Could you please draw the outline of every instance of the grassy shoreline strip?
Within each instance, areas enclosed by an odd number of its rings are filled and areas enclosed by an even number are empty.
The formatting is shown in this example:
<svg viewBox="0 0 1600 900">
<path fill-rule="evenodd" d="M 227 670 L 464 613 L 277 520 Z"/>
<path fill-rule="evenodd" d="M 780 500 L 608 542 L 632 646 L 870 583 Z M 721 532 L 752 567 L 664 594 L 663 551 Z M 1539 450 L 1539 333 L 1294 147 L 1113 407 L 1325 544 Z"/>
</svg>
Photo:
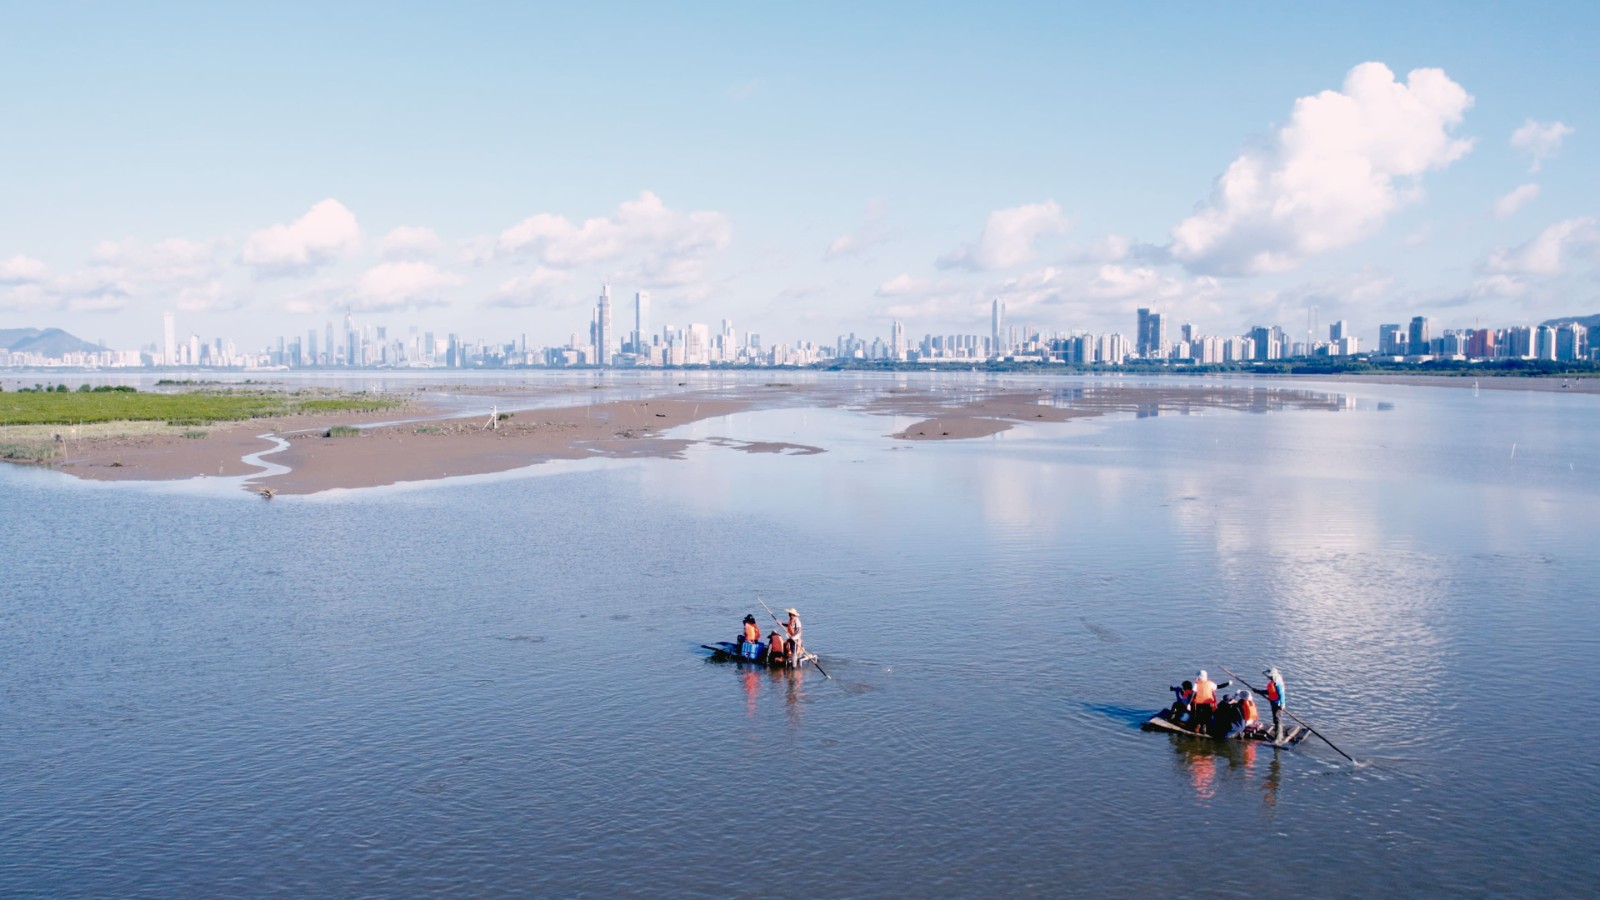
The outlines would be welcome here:
<svg viewBox="0 0 1600 900">
<path fill-rule="evenodd" d="M 236 392 L 138 393 L 113 392 L 0 392 L 0 427 L 22 425 L 81 425 L 111 422 L 162 422 L 180 427 L 302 414 L 381 411 L 403 405 L 400 399 L 381 395 L 359 394 Z"/>
</svg>

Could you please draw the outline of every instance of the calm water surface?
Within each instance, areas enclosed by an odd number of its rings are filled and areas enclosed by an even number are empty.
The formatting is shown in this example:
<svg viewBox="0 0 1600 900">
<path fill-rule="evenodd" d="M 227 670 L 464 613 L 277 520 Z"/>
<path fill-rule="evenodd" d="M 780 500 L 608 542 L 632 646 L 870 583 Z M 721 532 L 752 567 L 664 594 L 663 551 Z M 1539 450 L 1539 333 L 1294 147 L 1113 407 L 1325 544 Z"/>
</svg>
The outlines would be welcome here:
<svg viewBox="0 0 1600 900">
<path fill-rule="evenodd" d="M 908 423 L 839 409 L 763 410 L 687 426 L 685 436 L 821 445 L 820 456 L 749 454 L 707 441 L 681 459 L 546 465 L 523 473 L 270 501 L 213 487 L 82 484 L 50 472 L 1 467 L 0 894 L 11 896 L 687 895 L 876 896 L 1427 893 L 1592 895 L 1600 890 L 1595 814 L 1600 810 L 1600 726 L 1585 707 L 1599 676 L 1600 399 L 1590 396 L 1326 383 L 1311 387 L 1343 398 L 1340 410 L 1084 419 L 974 441 L 910 445 L 883 436 Z M 1136 728 L 1197 666 L 1254 676 L 1269 662 L 1284 669 L 1293 708 L 1361 764 L 1313 741 L 1293 750 L 1203 744 Z M 730 638 L 759 595 L 775 608 L 798 605 L 827 672 L 765 673 L 704 661 L 700 643 Z M 1051 392 L 1096 382 L 1009 379 Z"/>
</svg>

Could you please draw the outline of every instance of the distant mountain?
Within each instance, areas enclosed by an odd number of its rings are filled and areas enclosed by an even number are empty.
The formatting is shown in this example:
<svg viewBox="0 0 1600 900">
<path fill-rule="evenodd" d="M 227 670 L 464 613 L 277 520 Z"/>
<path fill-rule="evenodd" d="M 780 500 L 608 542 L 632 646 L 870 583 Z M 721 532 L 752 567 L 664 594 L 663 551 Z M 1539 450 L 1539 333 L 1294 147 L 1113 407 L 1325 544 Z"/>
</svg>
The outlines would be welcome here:
<svg viewBox="0 0 1600 900">
<path fill-rule="evenodd" d="M 1555 326 L 1575 322 L 1586 328 L 1590 328 L 1600 325 L 1600 313 L 1586 316 L 1567 316 L 1546 320 L 1540 325 Z"/>
<path fill-rule="evenodd" d="M 37 329 L 30 328 L 26 329 L 0 329 L 0 349 L 9 350 L 14 343 L 35 337 L 41 332 Z"/>
<path fill-rule="evenodd" d="M 59 357 L 71 352 L 99 352 L 107 348 L 81 339 L 63 330 L 56 328 L 38 329 L 28 328 L 24 329 L 0 329 L 0 348 L 15 352 L 37 353 L 49 357 Z"/>
</svg>

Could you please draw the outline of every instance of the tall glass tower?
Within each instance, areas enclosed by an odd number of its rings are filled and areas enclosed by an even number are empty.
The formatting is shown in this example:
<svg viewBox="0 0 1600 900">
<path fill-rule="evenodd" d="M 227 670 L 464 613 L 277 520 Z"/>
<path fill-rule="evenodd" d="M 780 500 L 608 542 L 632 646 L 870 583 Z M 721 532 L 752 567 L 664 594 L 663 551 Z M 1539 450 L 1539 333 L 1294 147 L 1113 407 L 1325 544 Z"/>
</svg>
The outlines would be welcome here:
<svg viewBox="0 0 1600 900">
<path fill-rule="evenodd" d="M 596 364 L 602 366 L 610 365 L 611 323 L 611 302 L 608 284 L 603 284 L 601 293 L 598 300 L 596 312 L 594 341 L 596 353 Z"/>
<path fill-rule="evenodd" d="M 635 303 L 635 326 L 632 340 L 634 353 L 642 356 L 647 353 L 646 346 L 649 340 L 649 316 L 650 294 L 646 292 L 636 292 Z"/>
</svg>

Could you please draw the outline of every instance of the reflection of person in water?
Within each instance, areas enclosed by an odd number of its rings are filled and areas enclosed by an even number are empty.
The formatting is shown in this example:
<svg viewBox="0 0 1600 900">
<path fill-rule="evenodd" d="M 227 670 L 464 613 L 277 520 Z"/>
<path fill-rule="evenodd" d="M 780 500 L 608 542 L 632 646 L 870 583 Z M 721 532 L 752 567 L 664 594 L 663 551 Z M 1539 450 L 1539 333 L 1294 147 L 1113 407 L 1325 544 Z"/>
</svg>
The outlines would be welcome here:
<svg viewBox="0 0 1600 900">
<path fill-rule="evenodd" d="M 1273 753 L 1268 757 L 1266 773 L 1261 782 L 1260 788 L 1263 793 L 1263 803 L 1270 813 L 1275 809 L 1278 788 L 1281 782 L 1281 763 L 1278 753 Z M 1255 741 L 1243 741 L 1241 744 L 1244 766 L 1248 773 L 1259 774 L 1255 772 L 1259 742 Z"/>
<path fill-rule="evenodd" d="M 791 726 L 799 726 L 803 704 L 801 702 L 803 695 L 800 689 L 806 672 L 804 669 L 783 669 L 781 670 L 772 670 L 774 677 L 783 679 L 785 686 L 785 704 L 786 718 Z"/>
<path fill-rule="evenodd" d="M 1267 774 L 1262 786 L 1264 805 L 1270 810 L 1275 810 L 1278 791 L 1281 784 L 1281 761 L 1278 753 L 1274 753 L 1269 756 L 1267 767 Z"/>
<path fill-rule="evenodd" d="M 1216 790 L 1216 757 L 1212 752 L 1185 752 L 1184 759 L 1188 766 L 1192 787 L 1198 800 L 1208 801 L 1214 797 Z"/>
<path fill-rule="evenodd" d="M 742 682 L 746 699 L 747 717 L 755 718 L 757 697 L 760 689 L 758 670 L 746 668 L 742 675 Z"/>
</svg>

